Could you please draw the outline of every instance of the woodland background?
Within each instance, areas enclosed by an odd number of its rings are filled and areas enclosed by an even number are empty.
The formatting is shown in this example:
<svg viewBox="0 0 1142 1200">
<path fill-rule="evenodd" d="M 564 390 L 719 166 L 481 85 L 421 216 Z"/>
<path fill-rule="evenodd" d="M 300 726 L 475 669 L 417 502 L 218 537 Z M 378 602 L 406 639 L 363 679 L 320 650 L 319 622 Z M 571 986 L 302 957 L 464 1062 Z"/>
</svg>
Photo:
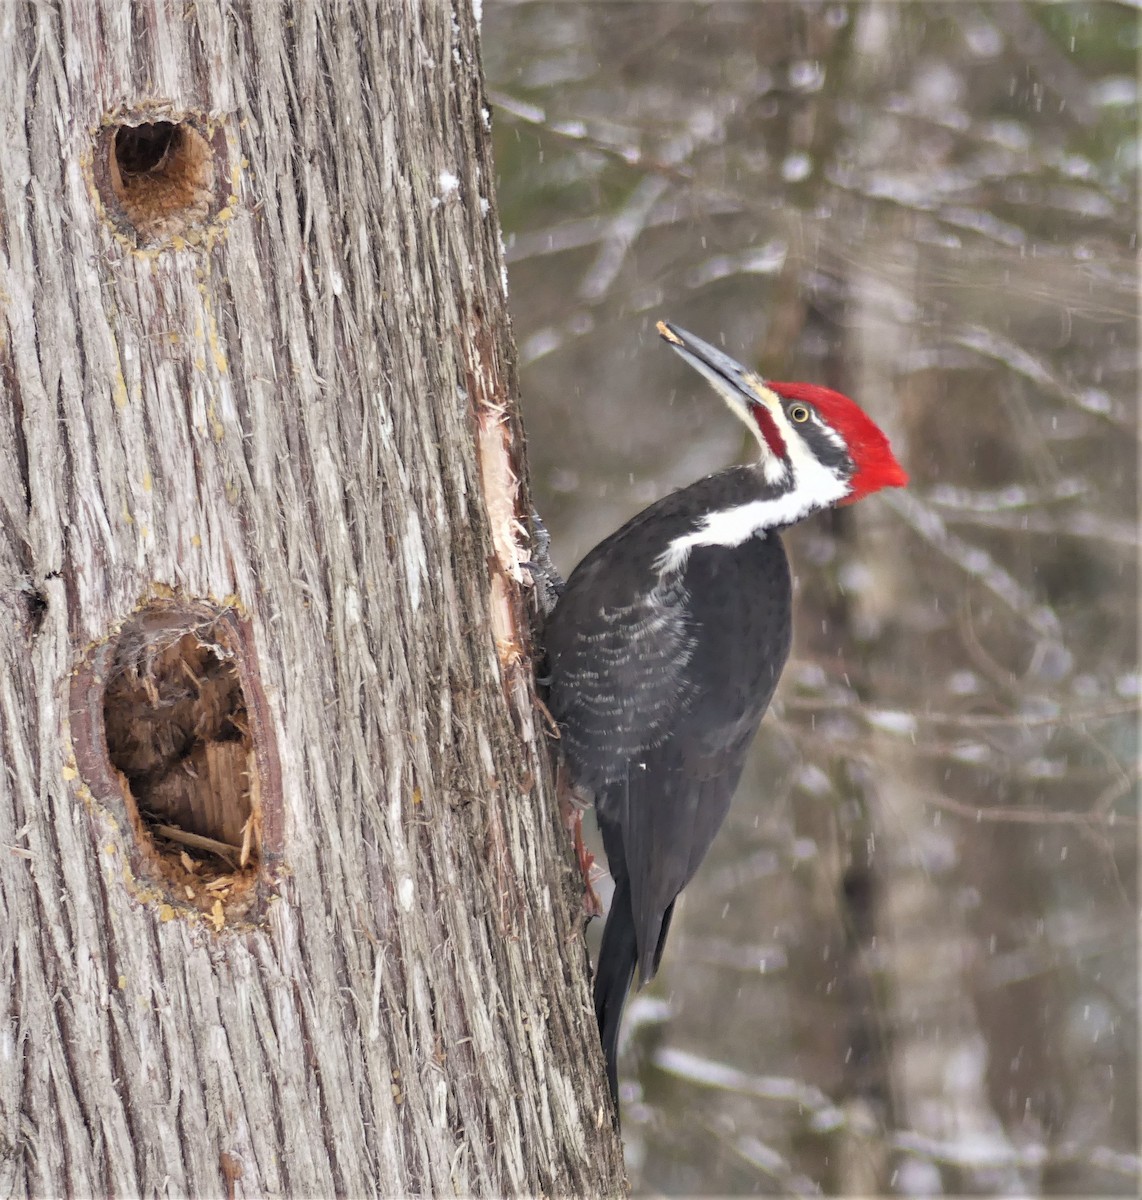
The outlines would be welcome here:
<svg viewBox="0 0 1142 1200">
<path fill-rule="evenodd" d="M 659 981 L 630 1006 L 624 1089 L 627 1163 L 637 1192 L 1137 1194 L 1137 317 L 1137 12 L 1128 4 L 503 3 L 486 4 L 481 40 L 494 111 L 496 162 L 534 487 L 563 570 L 639 507 L 743 453 L 740 428 L 652 333 L 660 317 L 680 323 L 778 378 L 810 379 L 849 391 L 889 429 L 914 485 L 801 527 L 788 538 L 798 580 L 796 649 L 727 826 L 681 907 Z"/>
</svg>

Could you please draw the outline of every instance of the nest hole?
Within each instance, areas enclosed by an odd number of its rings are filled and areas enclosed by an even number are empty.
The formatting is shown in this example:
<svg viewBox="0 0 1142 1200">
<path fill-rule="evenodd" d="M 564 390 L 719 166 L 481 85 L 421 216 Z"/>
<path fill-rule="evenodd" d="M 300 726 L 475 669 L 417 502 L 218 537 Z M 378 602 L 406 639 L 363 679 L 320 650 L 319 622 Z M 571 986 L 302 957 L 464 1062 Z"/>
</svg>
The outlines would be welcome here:
<svg viewBox="0 0 1142 1200">
<path fill-rule="evenodd" d="M 139 612 L 122 627 L 111 655 L 102 705 L 107 756 L 121 778 L 128 814 L 146 860 L 173 891 L 176 900 L 210 911 L 216 900 L 227 901 L 253 884 L 263 854 L 254 743 L 234 645 L 220 624 L 198 621 L 189 626 L 185 615 L 164 607 Z"/>
<path fill-rule="evenodd" d="M 219 209 L 215 146 L 194 120 L 143 120 L 123 121 L 100 130 L 96 160 L 96 184 L 105 208 L 120 228 L 133 234 L 139 244 L 151 245 L 188 237 L 207 226 Z"/>
</svg>

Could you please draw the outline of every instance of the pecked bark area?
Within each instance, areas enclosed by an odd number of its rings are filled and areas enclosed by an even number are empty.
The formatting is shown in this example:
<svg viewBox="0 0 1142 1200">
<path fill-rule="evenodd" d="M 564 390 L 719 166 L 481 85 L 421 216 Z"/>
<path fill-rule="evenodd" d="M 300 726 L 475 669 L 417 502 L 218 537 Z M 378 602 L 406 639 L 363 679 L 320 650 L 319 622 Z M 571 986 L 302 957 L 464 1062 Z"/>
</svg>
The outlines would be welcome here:
<svg viewBox="0 0 1142 1200">
<path fill-rule="evenodd" d="M 620 1191 L 623 1166 L 606 1105 L 571 873 L 534 702 L 523 576 L 523 458 L 476 29 L 467 6 L 347 3 L 330 6 L 134 4 L 4 5 L 0 11 L 0 735 L 0 1024 L 0 1194 L 600 1194 Z"/>
</svg>

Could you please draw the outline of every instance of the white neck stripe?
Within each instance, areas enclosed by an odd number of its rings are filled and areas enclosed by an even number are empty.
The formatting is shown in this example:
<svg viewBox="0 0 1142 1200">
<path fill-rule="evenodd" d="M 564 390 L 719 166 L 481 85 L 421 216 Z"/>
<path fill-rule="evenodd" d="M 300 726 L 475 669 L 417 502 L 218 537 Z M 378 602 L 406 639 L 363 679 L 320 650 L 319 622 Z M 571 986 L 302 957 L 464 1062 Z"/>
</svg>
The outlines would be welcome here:
<svg viewBox="0 0 1142 1200">
<path fill-rule="evenodd" d="M 695 530 L 672 540 L 655 561 L 655 568 L 661 576 L 685 567 L 691 548 L 705 546 L 734 547 L 760 533 L 790 525 L 815 511 L 835 504 L 851 491 L 848 483 L 835 475 L 806 452 L 807 463 L 799 463 L 805 473 L 799 478 L 795 473 L 792 487 L 784 493 L 706 515 Z"/>
</svg>

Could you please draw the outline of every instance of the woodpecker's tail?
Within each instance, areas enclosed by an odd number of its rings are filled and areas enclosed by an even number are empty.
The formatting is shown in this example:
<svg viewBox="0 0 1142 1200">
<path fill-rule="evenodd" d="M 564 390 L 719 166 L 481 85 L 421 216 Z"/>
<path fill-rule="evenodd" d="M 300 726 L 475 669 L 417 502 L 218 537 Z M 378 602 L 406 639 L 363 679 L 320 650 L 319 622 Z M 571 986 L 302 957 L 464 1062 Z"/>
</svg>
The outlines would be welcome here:
<svg viewBox="0 0 1142 1200">
<path fill-rule="evenodd" d="M 631 902 L 629 881 L 625 878 L 617 882 L 605 927 L 594 982 L 594 1005 L 606 1062 L 608 1080 L 617 1122 L 619 1109 L 617 1075 L 618 1042 L 624 1003 L 630 987 L 638 956 L 637 942 Z"/>
</svg>

